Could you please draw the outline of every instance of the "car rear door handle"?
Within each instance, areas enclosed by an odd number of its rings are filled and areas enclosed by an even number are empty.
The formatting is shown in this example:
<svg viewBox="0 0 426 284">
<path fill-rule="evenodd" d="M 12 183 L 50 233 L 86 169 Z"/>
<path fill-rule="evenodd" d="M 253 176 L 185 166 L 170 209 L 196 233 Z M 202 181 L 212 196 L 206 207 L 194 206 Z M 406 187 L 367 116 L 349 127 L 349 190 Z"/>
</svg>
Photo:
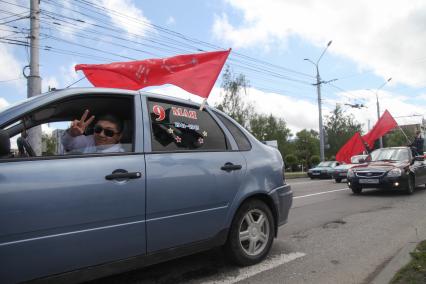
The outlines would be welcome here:
<svg viewBox="0 0 426 284">
<path fill-rule="evenodd" d="M 119 180 L 134 179 L 141 178 L 142 174 L 139 172 L 128 172 L 124 170 L 115 170 L 110 174 L 105 176 L 105 179 L 110 180 Z"/>
<path fill-rule="evenodd" d="M 236 170 L 240 170 L 242 169 L 242 165 L 235 165 L 232 163 L 228 162 L 226 163 L 225 164 L 225 165 L 221 167 L 221 170 L 227 171 L 228 172 Z"/>
</svg>

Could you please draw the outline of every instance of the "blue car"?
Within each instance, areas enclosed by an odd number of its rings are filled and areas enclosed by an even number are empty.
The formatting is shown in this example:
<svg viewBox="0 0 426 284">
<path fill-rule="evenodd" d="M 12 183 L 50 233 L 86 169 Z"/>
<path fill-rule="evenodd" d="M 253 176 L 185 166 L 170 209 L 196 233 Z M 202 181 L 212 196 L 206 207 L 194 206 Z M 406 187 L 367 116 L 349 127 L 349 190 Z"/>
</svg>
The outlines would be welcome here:
<svg viewBox="0 0 426 284">
<path fill-rule="evenodd" d="M 292 192 L 284 177 L 284 163 L 278 150 L 260 142 L 227 115 L 209 106 L 200 111 L 197 103 L 150 93 L 98 88 L 79 88 L 53 91 L 24 101 L 0 112 L 0 276 L 2 284 L 36 280 L 80 282 L 130 270 L 216 247 L 222 246 L 229 257 L 239 265 L 253 265 L 266 257 L 280 226 L 286 223 L 292 202 Z M 34 143 L 34 130 L 38 127 L 42 132 L 41 143 Z M 112 146 L 104 141 L 115 141 Z"/>
</svg>

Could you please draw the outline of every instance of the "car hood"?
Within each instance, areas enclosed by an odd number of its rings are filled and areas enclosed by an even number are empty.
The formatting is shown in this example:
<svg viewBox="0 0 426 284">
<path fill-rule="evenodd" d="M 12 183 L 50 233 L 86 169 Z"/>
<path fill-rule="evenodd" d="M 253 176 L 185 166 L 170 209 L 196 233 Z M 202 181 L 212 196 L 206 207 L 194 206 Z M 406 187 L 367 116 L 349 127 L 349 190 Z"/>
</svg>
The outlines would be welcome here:
<svg viewBox="0 0 426 284">
<path fill-rule="evenodd" d="M 409 165 L 409 163 L 407 162 L 403 162 L 399 161 L 395 162 L 385 162 L 382 161 L 378 162 L 372 162 L 358 165 L 353 167 L 352 169 L 356 171 L 364 171 L 373 170 L 388 171 L 394 168 L 403 168 Z"/>
</svg>

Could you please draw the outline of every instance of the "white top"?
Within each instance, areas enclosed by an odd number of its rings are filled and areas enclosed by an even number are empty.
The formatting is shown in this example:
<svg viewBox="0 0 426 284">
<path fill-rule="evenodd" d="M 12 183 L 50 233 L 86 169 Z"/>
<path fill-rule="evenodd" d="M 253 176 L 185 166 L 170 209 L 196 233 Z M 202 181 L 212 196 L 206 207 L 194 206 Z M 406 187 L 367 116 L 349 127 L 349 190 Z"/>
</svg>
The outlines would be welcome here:
<svg viewBox="0 0 426 284">
<path fill-rule="evenodd" d="M 66 151 L 75 151 L 80 152 L 85 154 L 90 153 L 104 153 L 125 152 L 121 144 L 116 144 L 96 146 L 93 134 L 88 136 L 82 135 L 74 137 L 69 134 L 68 131 L 65 131 L 61 139 L 61 143 L 62 143 Z"/>
</svg>

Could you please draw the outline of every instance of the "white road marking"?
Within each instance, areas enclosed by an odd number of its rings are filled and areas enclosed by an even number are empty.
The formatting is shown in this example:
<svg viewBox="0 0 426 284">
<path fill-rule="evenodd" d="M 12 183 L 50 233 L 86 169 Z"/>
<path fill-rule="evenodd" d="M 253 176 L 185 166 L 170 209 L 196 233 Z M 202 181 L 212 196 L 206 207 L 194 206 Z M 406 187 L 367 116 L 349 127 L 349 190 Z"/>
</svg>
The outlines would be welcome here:
<svg viewBox="0 0 426 284">
<path fill-rule="evenodd" d="M 300 196 L 293 197 L 293 199 L 295 199 L 307 197 L 319 195 L 324 194 L 335 192 L 347 190 L 350 188 L 342 188 L 344 189 L 339 189 L 328 191 L 322 192 L 311 194 Z"/>
<path fill-rule="evenodd" d="M 282 254 L 266 260 L 256 265 L 242 268 L 238 269 L 237 274 L 239 276 L 229 276 L 221 280 L 214 280 L 203 282 L 205 284 L 230 284 L 245 280 L 262 272 L 267 271 L 289 262 L 293 261 L 306 255 L 305 253 L 297 252 L 287 254 Z"/>
<path fill-rule="evenodd" d="M 332 181 L 329 179 L 325 179 L 327 180 L 313 180 L 298 182 L 291 182 L 288 180 L 287 179 L 288 184 L 293 185 L 305 184 L 314 183 L 324 183 Z"/>
</svg>

